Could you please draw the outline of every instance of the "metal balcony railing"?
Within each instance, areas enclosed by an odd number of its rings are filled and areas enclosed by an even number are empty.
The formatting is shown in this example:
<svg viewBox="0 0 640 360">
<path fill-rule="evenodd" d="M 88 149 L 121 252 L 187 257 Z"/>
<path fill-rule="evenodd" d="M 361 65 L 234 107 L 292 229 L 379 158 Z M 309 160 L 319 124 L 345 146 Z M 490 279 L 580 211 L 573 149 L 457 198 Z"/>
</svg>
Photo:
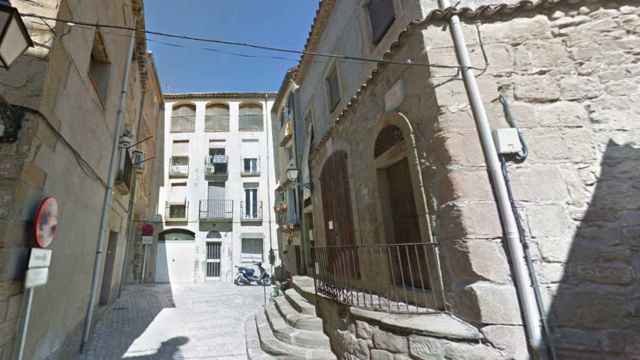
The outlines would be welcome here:
<svg viewBox="0 0 640 360">
<path fill-rule="evenodd" d="M 430 288 L 429 271 L 427 259 L 433 245 L 429 243 L 408 243 L 400 244 L 313 247 L 313 251 L 316 265 L 316 291 L 341 303 L 377 311 L 383 311 L 393 313 L 423 313 L 433 311 L 428 308 L 432 302 Z"/>
<path fill-rule="evenodd" d="M 248 206 L 250 207 L 245 206 L 247 202 L 240 202 L 241 216 L 241 220 L 246 221 L 261 221 L 263 218 L 263 205 L 262 201 L 258 201 L 254 206 Z"/>
<path fill-rule="evenodd" d="M 166 203 L 165 220 L 169 222 L 188 221 L 188 201 L 183 201 L 178 202 L 172 201 L 167 201 Z"/>
<path fill-rule="evenodd" d="M 169 176 L 174 178 L 179 177 L 188 177 L 189 171 L 189 158 L 182 156 L 175 156 L 171 158 L 169 170 Z"/>
<path fill-rule="evenodd" d="M 201 221 L 225 221 L 233 219 L 233 200 L 215 199 L 209 199 L 205 200 L 200 200 L 199 217 Z"/>
</svg>

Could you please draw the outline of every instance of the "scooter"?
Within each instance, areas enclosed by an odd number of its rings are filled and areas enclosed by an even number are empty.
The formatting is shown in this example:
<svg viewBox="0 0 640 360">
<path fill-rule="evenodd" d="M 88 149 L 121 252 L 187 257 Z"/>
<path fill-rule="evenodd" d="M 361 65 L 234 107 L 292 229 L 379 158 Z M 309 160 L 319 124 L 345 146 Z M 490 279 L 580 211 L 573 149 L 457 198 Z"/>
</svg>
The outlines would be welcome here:
<svg viewBox="0 0 640 360">
<path fill-rule="evenodd" d="M 262 286 L 267 286 L 271 285 L 271 277 L 263 267 L 261 262 L 254 264 L 258 267 L 259 274 L 256 274 L 255 269 L 247 267 L 237 266 L 238 272 L 235 277 L 234 284 L 239 285 L 251 285 L 255 283 Z"/>
</svg>

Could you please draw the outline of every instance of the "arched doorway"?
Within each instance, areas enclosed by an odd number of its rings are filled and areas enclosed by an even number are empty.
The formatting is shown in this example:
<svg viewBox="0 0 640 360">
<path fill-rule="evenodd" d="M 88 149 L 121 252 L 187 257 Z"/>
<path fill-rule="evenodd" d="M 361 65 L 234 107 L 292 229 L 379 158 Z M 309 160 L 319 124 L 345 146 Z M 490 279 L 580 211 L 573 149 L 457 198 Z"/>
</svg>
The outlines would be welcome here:
<svg viewBox="0 0 640 360">
<path fill-rule="evenodd" d="M 194 282 L 195 278 L 196 259 L 195 248 L 195 234 L 189 230 L 183 229 L 168 229 L 159 234 L 156 258 L 156 264 L 155 281 L 159 283 L 185 283 Z"/>
</svg>

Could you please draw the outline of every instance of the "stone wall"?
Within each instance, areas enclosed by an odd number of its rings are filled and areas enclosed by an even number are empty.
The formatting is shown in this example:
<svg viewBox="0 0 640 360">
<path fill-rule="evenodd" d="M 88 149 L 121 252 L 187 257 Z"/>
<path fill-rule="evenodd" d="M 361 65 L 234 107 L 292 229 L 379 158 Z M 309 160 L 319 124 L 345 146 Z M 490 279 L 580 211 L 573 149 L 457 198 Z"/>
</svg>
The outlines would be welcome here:
<svg viewBox="0 0 640 360">
<path fill-rule="evenodd" d="M 48 284 L 35 289 L 25 359 L 70 358 L 76 353 L 88 303 L 98 235 L 98 229 L 123 72 L 127 60 L 128 38 L 103 34 L 111 65 L 108 95 L 105 102 L 100 101 L 88 77 L 89 62 L 95 29 L 83 27 L 72 28 L 62 23 L 50 23 L 58 37 L 46 26 L 30 20 L 26 26 L 39 44 L 17 60 L 13 67 L 0 76 L 0 93 L 9 103 L 29 108 L 31 115 L 25 119 L 16 144 L 0 144 L 0 252 L 0 359 L 12 359 L 15 346 L 18 318 L 22 314 L 24 261 L 33 242 L 33 234 L 26 230 L 31 227 L 35 208 L 43 196 L 55 196 L 61 206 L 57 238 L 51 247 L 53 253 Z M 134 14 L 130 1 L 89 2 L 41 0 L 13 2 L 22 11 L 64 18 L 81 18 L 89 22 L 131 25 Z M 116 193 L 109 215 L 109 230 L 119 233 L 115 267 L 111 283 L 111 298 L 115 298 L 119 286 L 126 239 L 127 195 Z M 136 123 L 140 96 L 141 73 L 135 63 L 131 69 L 125 122 L 129 128 Z M 97 280 L 102 281 L 102 267 Z"/>
<path fill-rule="evenodd" d="M 493 128 L 508 127 L 497 96 L 505 94 L 530 149 L 526 163 L 509 165 L 515 198 L 542 292 L 556 352 L 562 359 L 616 359 L 637 356 L 640 351 L 636 346 L 638 319 L 638 248 L 633 242 L 639 234 L 638 187 L 633 184 L 638 174 L 638 98 L 640 9 L 627 3 L 575 2 L 571 5 L 556 4 L 511 14 L 499 13 L 463 21 L 464 32 L 477 74 L 482 97 Z M 464 86 L 455 69 L 384 66 L 363 86 L 313 152 L 312 173 L 319 174 L 326 158 L 339 149 L 347 151 L 356 244 L 384 243 L 382 225 L 375 210 L 379 200 L 372 163 L 372 144 L 377 134 L 376 125 L 385 114 L 385 93 L 402 79 L 404 92 L 401 103 L 391 111 L 404 114 L 415 129 L 417 150 L 426 186 L 434 238 L 438 241 L 445 287 L 446 309 L 480 329 L 484 341 L 507 356 L 523 360 L 528 357 L 521 316 L 502 238 L 501 226 Z M 457 65 L 448 28 L 437 22 L 403 35 L 389 58 L 400 61 L 410 58 L 438 65 Z M 314 204 L 322 204 L 321 187 L 317 177 L 314 181 Z M 320 206 L 315 206 L 314 223 L 325 224 Z M 324 226 L 316 226 L 316 238 L 321 244 L 324 238 Z"/>
<path fill-rule="evenodd" d="M 608 359 L 629 358 L 640 354 L 637 344 L 638 308 L 634 305 L 640 293 L 638 282 L 638 233 L 640 192 L 634 184 L 640 163 L 638 86 L 640 53 L 640 8 L 629 3 L 580 2 L 569 7 L 554 7 L 538 12 L 484 21 L 477 26 L 468 22 L 463 27 L 475 67 L 483 68 L 481 41 L 488 59 L 488 67 L 477 76 L 484 102 L 494 127 L 507 127 L 497 96 L 506 95 L 529 148 L 529 158 L 523 164 L 509 164 L 515 199 L 531 250 L 557 352 L 561 358 L 582 359 L 589 358 Z M 486 325 L 482 329 L 489 340 L 497 344 L 508 334 L 521 331 L 514 326 L 521 322 L 500 239 L 501 233 L 463 83 L 454 78 L 455 70 L 436 69 L 431 74 L 440 113 L 438 137 L 446 150 L 445 167 L 448 186 L 440 203 L 442 240 L 448 239 L 444 257 L 455 299 L 454 308 L 466 318 Z M 455 55 L 449 45 L 451 40 L 447 31 L 432 26 L 423 32 L 431 63 L 455 63 Z"/>
</svg>

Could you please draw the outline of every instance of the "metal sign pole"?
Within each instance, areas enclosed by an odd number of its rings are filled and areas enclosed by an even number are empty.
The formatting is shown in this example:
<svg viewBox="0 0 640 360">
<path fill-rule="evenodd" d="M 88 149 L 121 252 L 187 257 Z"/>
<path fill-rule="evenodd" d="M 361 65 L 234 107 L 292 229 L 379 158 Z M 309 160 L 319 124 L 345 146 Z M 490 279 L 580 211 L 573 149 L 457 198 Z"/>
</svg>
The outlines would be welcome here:
<svg viewBox="0 0 640 360">
<path fill-rule="evenodd" d="M 33 288 L 26 288 L 26 306 L 22 321 L 20 325 L 20 329 L 18 343 L 17 355 L 16 360 L 23 360 L 24 349 L 26 341 L 26 337 L 28 330 L 28 326 L 30 318 L 33 296 Z"/>
</svg>

